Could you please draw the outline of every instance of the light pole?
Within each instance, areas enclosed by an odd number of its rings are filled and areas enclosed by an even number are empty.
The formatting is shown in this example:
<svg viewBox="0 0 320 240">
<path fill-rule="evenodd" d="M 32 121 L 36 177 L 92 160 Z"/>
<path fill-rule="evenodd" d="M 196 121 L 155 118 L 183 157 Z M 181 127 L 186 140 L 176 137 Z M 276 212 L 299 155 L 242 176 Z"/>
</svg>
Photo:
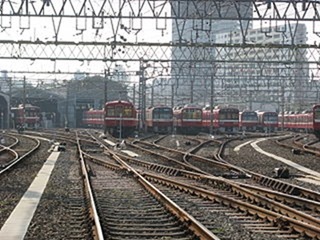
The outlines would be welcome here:
<svg viewBox="0 0 320 240">
<path fill-rule="evenodd" d="M 281 84 L 281 118 L 282 116 L 281 123 L 281 130 L 284 131 L 284 83 L 282 79 Z"/>
<path fill-rule="evenodd" d="M 139 107 L 141 112 L 140 114 L 139 123 L 140 121 L 139 127 L 142 131 L 146 132 L 146 126 L 145 122 L 146 118 L 146 84 L 147 78 L 145 78 L 145 72 L 144 72 L 149 66 L 150 68 L 150 64 L 148 64 L 145 66 L 144 67 L 143 62 L 141 59 L 140 63 L 139 68 L 140 79 L 139 77 Z"/>
<path fill-rule="evenodd" d="M 122 135 L 122 113 L 120 113 L 120 128 L 119 139 L 121 143 Z"/>
<path fill-rule="evenodd" d="M 213 133 L 213 106 L 214 102 L 213 98 L 214 90 L 214 79 L 213 75 L 211 75 L 210 88 L 211 89 L 210 94 L 210 135 L 214 134 Z"/>
</svg>

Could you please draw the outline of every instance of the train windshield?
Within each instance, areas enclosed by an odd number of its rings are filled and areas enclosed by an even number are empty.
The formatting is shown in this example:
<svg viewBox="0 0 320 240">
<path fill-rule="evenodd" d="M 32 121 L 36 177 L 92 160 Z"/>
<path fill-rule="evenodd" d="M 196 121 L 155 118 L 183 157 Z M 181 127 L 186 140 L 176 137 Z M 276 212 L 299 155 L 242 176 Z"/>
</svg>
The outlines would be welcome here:
<svg viewBox="0 0 320 240">
<path fill-rule="evenodd" d="M 267 114 L 264 116 L 264 120 L 266 121 L 273 122 L 278 122 L 278 115 L 273 115 L 275 114 L 269 115 L 271 114 Z"/>
<path fill-rule="evenodd" d="M 314 119 L 316 120 L 320 120 L 320 108 L 314 108 Z"/>
<path fill-rule="evenodd" d="M 153 119 L 172 119 L 172 109 L 168 108 L 157 108 L 153 110 Z"/>
<path fill-rule="evenodd" d="M 222 120 L 238 120 L 239 118 L 239 114 L 238 112 L 228 111 L 224 112 L 226 111 L 221 111 L 219 114 L 219 119 Z"/>
<path fill-rule="evenodd" d="M 242 115 L 242 119 L 245 120 L 258 121 L 258 117 L 257 114 L 253 113 L 243 113 Z"/>
<path fill-rule="evenodd" d="M 200 119 L 202 118 L 202 114 L 201 109 L 184 109 L 183 112 L 183 119 Z"/>
<path fill-rule="evenodd" d="M 120 117 L 120 116 L 124 117 L 128 117 L 132 116 L 132 107 L 128 106 L 117 106 L 113 107 L 108 107 L 107 110 L 107 116 L 111 116 Z"/>
<path fill-rule="evenodd" d="M 25 112 L 25 116 L 28 117 L 37 117 L 39 114 L 39 112 L 34 110 L 26 110 Z"/>
</svg>

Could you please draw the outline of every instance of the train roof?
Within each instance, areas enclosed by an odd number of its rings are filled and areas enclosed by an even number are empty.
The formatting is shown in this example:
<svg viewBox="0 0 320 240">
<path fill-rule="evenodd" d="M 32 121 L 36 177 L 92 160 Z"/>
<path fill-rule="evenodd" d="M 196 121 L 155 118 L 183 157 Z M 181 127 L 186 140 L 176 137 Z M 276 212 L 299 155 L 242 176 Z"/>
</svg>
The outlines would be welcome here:
<svg viewBox="0 0 320 240">
<path fill-rule="evenodd" d="M 112 105 L 119 105 L 117 104 L 126 105 L 132 105 L 134 104 L 130 102 L 125 100 L 117 100 L 113 101 L 109 101 L 105 103 L 105 106 Z"/>
<path fill-rule="evenodd" d="M 26 110 L 27 108 L 40 109 L 40 107 L 33 105 L 29 104 L 25 104 L 25 106 Z M 24 104 L 20 104 L 16 107 L 12 107 L 10 108 L 14 110 L 23 109 L 24 105 Z"/>
<path fill-rule="evenodd" d="M 156 109 L 161 108 L 168 108 L 173 109 L 171 107 L 163 105 L 160 105 L 156 106 L 151 106 L 146 109 L 155 109 L 158 108 Z"/>
<path fill-rule="evenodd" d="M 105 110 L 102 109 L 94 109 L 92 108 L 86 111 L 87 112 L 100 112 Z"/>
<path fill-rule="evenodd" d="M 243 114 L 253 114 L 257 115 L 257 113 L 258 112 L 249 110 L 245 110 L 241 112 L 238 113 Z"/>
<path fill-rule="evenodd" d="M 183 106 L 177 106 L 173 108 L 173 110 L 188 109 L 202 109 L 199 105 L 187 104 Z"/>
<path fill-rule="evenodd" d="M 269 114 L 273 114 L 278 115 L 278 113 L 274 111 L 256 111 L 258 115 Z"/>
</svg>

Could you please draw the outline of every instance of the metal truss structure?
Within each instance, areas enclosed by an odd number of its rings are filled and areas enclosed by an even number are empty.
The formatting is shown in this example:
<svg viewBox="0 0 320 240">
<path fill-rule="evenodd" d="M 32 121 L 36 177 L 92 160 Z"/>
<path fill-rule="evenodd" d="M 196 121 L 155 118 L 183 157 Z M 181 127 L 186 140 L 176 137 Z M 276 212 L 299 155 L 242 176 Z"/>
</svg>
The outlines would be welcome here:
<svg viewBox="0 0 320 240">
<path fill-rule="evenodd" d="M 191 75 L 196 82 L 205 77 L 205 82 L 210 81 L 212 75 L 221 82 L 219 92 L 225 85 L 239 89 L 239 84 L 234 84 L 235 81 L 247 81 L 248 85 L 256 83 L 256 87 L 246 88 L 248 94 L 264 82 L 270 81 L 268 92 L 278 87 L 277 80 L 289 81 L 288 86 L 302 77 L 307 82 L 320 79 L 320 2 L 316 0 L 269 0 L 265 1 L 249 0 L 101 0 L 63 0 L 59 1 L 45 0 L 0 0 L 0 16 L 1 20 L 0 31 L 0 60 L 63 61 L 75 61 L 101 62 L 104 69 L 109 69 L 120 63 L 133 63 L 134 68 L 128 70 L 136 72 L 142 83 L 148 79 L 164 75 L 154 74 L 154 70 L 159 68 L 170 69 L 169 77 L 184 82 Z M 237 30 L 240 35 L 240 42 L 219 43 L 212 38 L 218 24 L 237 22 Z M 257 31 L 268 37 L 273 30 L 271 26 L 275 26 L 276 31 L 288 40 L 280 42 L 268 43 L 251 42 L 250 30 L 253 24 L 257 26 Z M 295 24 L 305 24 L 309 26 L 308 32 L 315 41 L 311 43 L 297 41 L 298 34 Z M 162 36 L 166 32 L 175 33 L 177 37 L 159 41 L 157 38 L 144 37 L 148 24 L 152 24 L 153 30 Z M 32 36 L 32 31 L 37 28 L 38 21 L 47 21 L 51 23 L 49 31 L 37 36 Z M 252 68 L 253 61 L 262 75 L 248 73 Z M 235 68 L 240 69 L 235 77 L 230 76 L 228 71 Z M 16 41 L 11 38 L 15 34 L 4 35 L 14 31 L 19 33 Z M 303 68 L 308 70 L 301 75 L 293 74 Z M 65 35 L 63 29 L 68 28 L 74 35 Z M 69 21 L 75 24 L 71 28 L 65 27 Z M 37 19 L 37 25 L 32 24 L 33 19 Z M 30 72 L 35 73 L 36 69 L 29 68 Z M 283 71 L 280 69 L 288 69 L 288 64 L 291 71 Z M 13 66 L 8 71 L 17 71 Z M 282 24 L 286 26 L 285 30 L 281 29 Z M 151 64 L 148 68 L 142 65 Z M 167 84 L 177 84 L 175 81 Z M 253 15 L 247 14 L 252 11 Z M 219 70 L 214 70 L 219 66 Z"/>
<path fill-rule="evenodd" d="M 200 0 L 196 1 L 184 0 L 136 0 L 132 1 L 128 0 L 64 0 L 60 1 L 44 0 L 22 0 L 18 3 L 12 0 L 1 0 L 0 7 L 0 15 L 5 16 L 30 16 L 53 17 L 98 18 L 148 18 L 169 18 L 171 17 L 163 14 L 166 7 L 174 8 L 171 18 L 177 19 L 222 20 L 220 19 L 239 20 L 246 20 L 246 15 L 242 15 L 244 11 L 240 10 L 245 2 L 247 6 L 252 5 L 257 14 L 252 20 L 305 20 L 314 21 L 320 19 L 319 8 L 319 1 L 315 0 L 266 0 L 268 1 L 254 0 L 227 1 L 221 0 Z M 238 16 L 228 16 L 228 12 L 236 12 Z M 288 12 L 293 12 L 289 17 Z M 280 7 L 279 4 L 285 4 Z M 225 7 L 227 11 L 223 10 Z"/>
</svg>

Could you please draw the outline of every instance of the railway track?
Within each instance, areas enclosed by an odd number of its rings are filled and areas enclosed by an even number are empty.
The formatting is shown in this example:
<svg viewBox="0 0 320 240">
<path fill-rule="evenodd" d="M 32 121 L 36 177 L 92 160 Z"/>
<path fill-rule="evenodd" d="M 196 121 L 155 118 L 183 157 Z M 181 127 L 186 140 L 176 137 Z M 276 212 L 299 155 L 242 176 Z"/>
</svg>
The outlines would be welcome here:
<svg viewBox="0 0 320 240">
<path fill-rule="evenodd" d="M 151 166 L 147 167 L 148 163 L 141 163 L 141 162 L 136 165 L 143 166 L 141 170 L 144 176 L 151 181 L 160 182 L 164 185 L 170 186 L 175 189 L 180 189 L 203 198 L 210 199 L 223 205 L 232 206 L 237 210 L 241 209 L 245 213 L 232 213 L 244 219 L 249 219 L 248 212 L 252 215 L 256 217 L 257 215 L 261 218 L 256 225 L 252 223 L 250 230 L 260 232 L 271 234 L 277 233 L 280 237 L 284 237 L 292 239 L 298 238 L 305 233 L 311 237 L 315 237 L 319 234 L 316 229 L 320 226 L 318 220 L 314 218 L 307 220 L 310 212 L 306 213 L 300 212 L 293 208 L 289 208 L 280 202 L 290 202 L 294 205 L 306 206 L 305 203 L 296 204 L 300 201 L 305 201 L 300 199 L 295 201 L 293 201 L 289 195 L 282 198 L 277 198 L 278 202 L 266 197 L 272 192 L 270 191 L 264 195 L 259 193 L 258 188 L 253 195 L 254 191 L 246 192 L 245 185 L 241 186 L 233 182 L 226 183 L 225 179 L 213 180 L 213 178 L 205 181 L 216 182 L 212 185 L 217 186 L 226 185 L 225 190 L 220 189 L 219 191 L 220 195 L 218 197 L 214 194 L 210 197 L 213 192 L 217 193 L 217 189 L 212 189 L 212 191 L 208 191 L 208 185 L 202 186 L 196 189 L 189 186 L 195 186 L 196 182 L 191 183 L 186 177 L 190 178 L 190 176 L 195 179 L 204 181 L 208 176 L 205 177 L 185 171 L 183 181 L 189 181 L 185 184 L 181 183 L 177 183 L 177 176 L 181 176 L 183 170 L 175 169 L 163 166 L 158 168 L 158 170 L 162 168 L 161 174 L 167 175 L 163 177 L 159 176 L 159 170 L 156 175 L 147 172 L 153 170 Z M 283 217 L 284 215 L 286 223 L 290 222 L 289 227 L 288 225 L 284 228 L 281 223 L 277 223 L 278 219 Z M 257 207 L 256 205 L 266 207 L 254 213 L 248 209 Z M 310 210 L 316 206 L 316 210 L 315 214 L 317 214 L 319 205 L 314 202 L 309 204 Z M 298 219 L 303 222 L 310 222 L 306 225 L 300 226 L 295 219 Z M 246 204 L 237 202 L 241 198 L 246 198 L 245 202 Z M 245 210 L 241 208 L 243 205 L 249 204 Z M 134 164 L 135 160 L 131 159 L 130 164 Z M 168 175 L 174 178 L 174 180 L 169 180 Z M 220 193 L 223 191 L 226 191 L 224 196 Z M 261 223 L 267 218 L 269 220 L 263 223 Z M 230 189 L 234 189 L 238 189 L 230 192 Z M 277 193 L 273 191 L 273 195 L 277 195 Z M 232 195 L 235 199 L 231 200 Z M 220 197 L 220 201 L 216 199 Z M 250 205 L 254 202 L 254 206 Z M 269 215 L 266 217 L 267 211 Z"/>
<path fill-rule="evenodd" d="M 10 137 L 14 139 L 14 142 L 8 146 L 2 146 L 2 149 L 0 149 L 0 163 L 1 165 L 0 170 L 0 174 L 1 174 L 10 169 L 16 164 L 23 160 L 24 159 L 31 156 L 40 146 L 40 141 L 37 139 L 31 137 L 23 136 L 12 136 Z"/>
<path fill-rule="evenodd" d="M 161 237 L 165 237 L 177 239 L 219 239 L 204 227 L 190 215 L 174 203 L 164 195 L 132 168 L 111 151 L 106 148 L 106 150 L 111 157 L 115 158 L 118 164 L 112 164 L 105 161 L 100 161 L 100 163 L 113 169 L 117 169 L 117 173 L 111 172 L 106 168 L 95 168 L 94 163 L 90 163 L 90 175 L 96 176 L 92 181 L 92 187 L 95 193 L 89 194 L 95 197 L 95 203 L 92 199 L 92 209 L 97 209 L 95 217 L 96 222 L 95 226 L 101 226 L 101 230 L 97 231 L 104 235 L 112 236 L 112 239 L 121 239 L 125 238 L 134 239 L 153 239 Z M 79 144 L 80 157 L 84 160 L 88 155 L 83 153 Z M 88 148 L 92 149 L 92 145 Z M 93 157 L 88 158 L 93 160 Z M 99 159 L 94 160 L 99 162 Z M 114 196 L 111 199 L 110 195 Z M 100 144 L 96 147 L 99 148 Z"/>
<path fill-rule="evenodd" d="M 88 206 L 79 203 L 79 208 L 88 209 L 82 213 L 81 221 L 86 227 L 87 236 L 111 236 L 115 239 L 130 239 L 157 238 L 164 237 L 178 239 L 223 239 L 227 236 L 234 239 L 236 235 L 245 239 L 250 237 L 256 239 L 298 239 L 309 238 L 318 239 L 320 226 L 320 207 L 318 201 L 312 199 L 318 195 L 313 195 L 296 186 L 285 185 L 277 179 L 275 185 L 262 184 L 254 178 L 257 176 L 235 166 L 230 166 L 222 159 L 209 159 L 195 155 L 198 151 L 209 144 L 214 147 L 218 146 L 220 142 L 201 141 L 186 152 L 174 149 L 176 155 L 180 154 L 179 160 L 172 161 L 170 157 L 162 156 L 161 152 L 170 151 L 170 148 L 164 148 L 158 144 L 146 143 L 138 145 L 142 152 L 146 145 L 147 152 L 157 151 L 151 155 L 144 155 L 145 160 L 135 157 L 130 157 L 122 152 L 106 148 L 104 140 L 96 138 L 89 139 L 92 135 L 82 131 L 77 137 L 77 144 L 82 164 L 86 195 Z M 212 164 L 212 169 L 217 168 L 236 173 L 235 178 L 227 179 L 222 174 L 215 176 L 200 169 L 199 165 L 195 168 L 193 162 L 201 162 L 203 166 Z M 151 156 L 162 160 L 146 161 Z M 272 190 L 278 185 L 282 192 Z M 162 219 L 162 223 L 155 220 Z M 86 192 L 91 188 L 91 193 Z M 137 143 L 131 146 L 136 147 Z M 89 213 L 86 219 L 86 212 Z M 74 207 L 77 208 L 76 201 Z"/>
<path fill-rule="evenodd" d="M 10 215 L 14 208 L 17 204 L 30 185 L 36 175 L 41 168 L 43 164 L 43 159 L 46 159 L 49 154 L 47 151 L 48 148 L 46 143 L 42 143 L 34 138 L 30 138 L 26 136 L 15 135 L 16 138 L 19 139 L 19 144 L 20 145 L 16 144 L 15 150 L 19 155 L 18 159 L 10 163 L 0 170 L 0 186 L 1 190 L 0 199 L 1 207 L 0 224 L 0 228 Z"/>
</svg>

